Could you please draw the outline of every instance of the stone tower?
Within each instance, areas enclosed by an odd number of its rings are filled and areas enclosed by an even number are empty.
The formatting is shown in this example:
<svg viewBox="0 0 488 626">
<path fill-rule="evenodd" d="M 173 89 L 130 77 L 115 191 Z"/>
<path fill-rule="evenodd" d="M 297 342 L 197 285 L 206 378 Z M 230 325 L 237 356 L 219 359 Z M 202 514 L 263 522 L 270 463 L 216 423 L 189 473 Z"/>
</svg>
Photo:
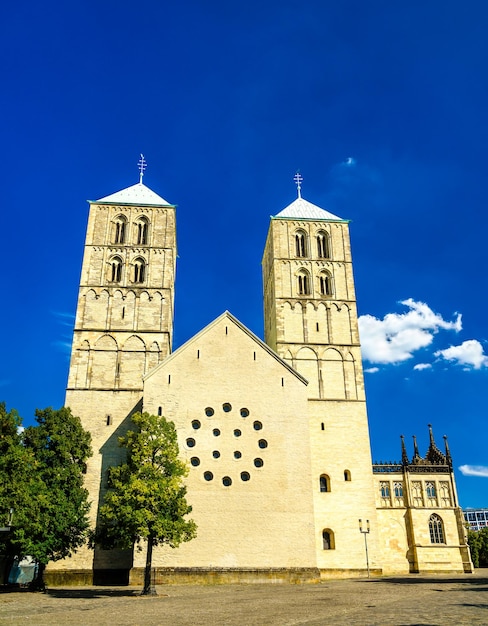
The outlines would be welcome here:
<svg viewBox="0 0 488 626">
<path fill-rule="evenodd" d="M 265 340 L 279 355 L 308 380 L 308 404 L 318 565 L 323 570 L 339 568 L 347 564 L 347 569 L 364 568 L 364 542 L 358 527 L 358 519 L 370 520 L 370 552 L 373 566 L 378 567 L 376 518 L 371 465 L 370 446 L 358 328 L 348 222 L 302 199 L 299 188 L 298 198 L 271 220 L 263 260 Z M 323 549 L 326 542 L 335 549 Z"/>
<path fill-rule="evenodd" d="M 143 376 L 171 353 L 176 252 L 175 207 L 144 185 L 139 183 L 91 203 L 90 207 L 79 293 L 66 398 L 66 404 L 92 434 L 94 454 L 87 472 L 87 484 L 93 504 L 92 517 L 97 515 L 101 469 L 118 462 L 117 437 L 127 428 L 129 415 L 142 407 Z"/>
</svg>

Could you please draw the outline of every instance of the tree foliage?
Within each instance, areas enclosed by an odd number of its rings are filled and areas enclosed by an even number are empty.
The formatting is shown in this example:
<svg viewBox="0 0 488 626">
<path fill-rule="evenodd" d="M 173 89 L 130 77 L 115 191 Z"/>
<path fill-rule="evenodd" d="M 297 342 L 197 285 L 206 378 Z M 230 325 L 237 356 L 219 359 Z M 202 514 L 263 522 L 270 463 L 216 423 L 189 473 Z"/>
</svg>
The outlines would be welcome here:
<svg viewBox="0 0 488 626">
<path fill-rule="evenodd" d="M 147 548 L 144 593 L 149 593 L 152 547 L 162 544 L 175 548 L 196 536 L 196 523 L 185 518 L 192 510 L 186 500 L 186 488 L 182 480 L 187 474 L 187 467 L 178 457 L 179 452 L 175 427 L 171 421 L 145 413 L 137 413 L 131 418 L 136 429 L 119 438 L 119 445 L 127 450 L 126 462 L 109 469 L 107 487 L 104 502 L 99 511 L 99 523 L 94 540 L 104 548 L 131 548 L 136 544 L 147 541 Z"/>
<path fill-rule="evenodd" d="M 469 529 L 468 532 L 468 544 L 470 548 L 472 561 L 475 567 L 488 567 L 488 527 L 477 531 Z"/>
<path fill-rule="evenodd" d="M 0 462 L 0 483 L 10 467 L 12 472 L 8 479 L 12 483 L 0 493 L 0 513 L 10 506 L 14 508 L 13 528 L 8 538 L 10 550 L 21 556 L 29 555 L 39 562 L 39 586 L 43 586 L 43 572 L 48 562 L 58 560 L 69 556 L 86 541 L 88 529 L 88 493 L 83 484 L 83 475 L 86 470 L 86 460 L 91 454 L 90 435 L 82 428 L 79 418 L 73 416 L 67 407 L 56 410 L 48 408 L 43 410 L 36 410 L 37 425 L 26 428 L 22 435 L 18 434 L 19 419 L 15 416 L 0 412 L 2 423 L 2 444 L 8 451 L 8 462 Z M 12 431 L 16 423 L 17 436 Z"/>
</svg>

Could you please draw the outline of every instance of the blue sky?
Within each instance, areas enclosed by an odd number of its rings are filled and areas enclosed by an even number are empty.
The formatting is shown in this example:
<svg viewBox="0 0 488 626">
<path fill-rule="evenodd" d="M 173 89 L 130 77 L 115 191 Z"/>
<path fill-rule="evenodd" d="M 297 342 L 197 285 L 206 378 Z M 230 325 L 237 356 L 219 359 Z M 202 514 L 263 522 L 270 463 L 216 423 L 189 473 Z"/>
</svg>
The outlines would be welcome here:
<svg viewBox="0 0 488 626">
<path fill-rule="evenodd" d="M 36 3 L 31 0 L 5 6 L 0 26 L 3 89 L 1 125 L 4 229 L 3 244 L 3 301 L 0 313 L 3 341 L 0 371 L 0 396 L 30 423 L 35 407 L 63 405 L 89 200 L 100 198 L 137 182 L 139 153 L 149 162 L 144 183 L 177 206 L 179 258 L 177 273 L 175 348 L 227 308 L 262 338 L 263 332 L 260 262 L 269 219 L 297 197 L 292 175 L 299 169 L 303 177 L 302 197 L 350 221 L 358 303 L 364 351 L 373 459 L 390 461 L 400 458 L 399 435 L 404 434 L 412 454 L 411 434 L 417 434 L 422 453 L 428 444 L 427 423 L 432 423 L 438 444 L 448 434 L 462 506 L 488 506 L 487 409 L 488 359 L 486 301 L 486 189 L 488 117 L 488 5 L 485 1 L 413 0 L 409 2 L 313 0 L 299 3 L 287 0 L 235 3 L 220 0 L 168 2 L 86 1 Z"/>
</svg>

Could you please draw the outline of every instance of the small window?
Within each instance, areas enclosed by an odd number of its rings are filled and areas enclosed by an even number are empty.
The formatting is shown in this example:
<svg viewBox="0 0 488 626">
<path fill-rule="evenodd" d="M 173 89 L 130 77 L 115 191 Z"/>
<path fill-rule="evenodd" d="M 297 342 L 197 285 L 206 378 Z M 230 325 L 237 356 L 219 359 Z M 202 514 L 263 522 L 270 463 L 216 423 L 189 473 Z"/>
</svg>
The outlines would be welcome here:
<svg viewBox="0 0 488 626">
<path fill-rule="evenodd" d="M 217 437 L 220 436 L 221 432 L 220 429 L 216 428 L 214 429 L 213 430 L 213 435 Z"/>
<path fill-rule="evenodd" d="M 112 425 L 113 422 L 112 417 L 111 415 L 107 415 L 106 418 L 106 422 L 107 426 Z"/>
<path fill-rule="evenodd" d="M 307 235 L 304 231 L 300 230 L 295 233 L 295 253 L 296 257 L 300 257 L 302 258 L 307 256 Z"/>
<path fill-rule="evenodd" d="M 108 278 L 110 282 L 120 282 L 122 277 L 122 261 L 119 257 L 115 257 L 110 260 L 109 269 L 109 274 Z"/>
<path fill-rule="evenodd" d="M 308 272 L 305 270 L 300 270 L 297 274 L 297 289 L 298 295 L 310 295 L 310 278 Z"/>
<path fill-rule="evenodd" d="M 334 533 L 329 529 L 324 529 L 322 532 L 322 536 L 323 550 L 330 550 L 335 549 Z"/>
<path fill-rule="evenodd" d="M 201 424 L 199 420 L 193 420 L 191 426 L 192 424 L 192 428 L 196 430 L 200 429 L 201 425 Z"/>
<path fill-rule="evenodd" d="M 205 471 L 207 472 L 204 472 L 204 479 L 207 481 L 212 481 L 213 479 L 213 473 L 209 471 Z"/>
<path fill-rule="evenodd" d="M 428 498 L 436 498 L 436 490 L 435 483 L 430 481 L 426 482 L 426 494 Z"/>
<path fill-rule="evenodd" d="M 240 459 L 242 457 L 242 453 L 239 451 L 234 451 L 234 458 L 236 459 Z"/>
<path fill-rule="evenodd" d="M 191 438 L 187 438 L 186 441 L 186 445 L 191 448 L 195 446 L 196 444 L 195 439 Z"/>
<path fill-rule="evenodd" d="M 259 421 L 255 421 L 253 424 L 254 431 L 255 430 L 261 430 L 263 427 L 261 422 Z"/>
<path fill-rule="evenodd" d="M 403 496 L 403 483 L 401 482 L 395 482 L 394 485 L 394 496 L 397 498 L 402 498 Z"/>
<path fill-rule="evenodd" d="M 145 282 L 146 266 L 144 259 L 139 258 L 134 261 L 133 266 L 133 282 L 139 284 Z"/>
<path fill-rule="evenodd" d="M 441 517 L 436 514 L 432 514 L 429 520 L 429 528 L 431 543 L 445 544 L 443 522 Z"/>
<path fill-rule="evenodd" d="M 200 459 L 197 457 L 192 457 L 190 460 L 191 465 L 195 467 L 200 465 Z"/>
<path fill-rule="evenodd" d="M 120 244 L 125 243 L 126 235 L 126 227 L 127 221 L 124 216 L 118 216 L 113 220 L 112 231 L 112 244 Z"/>
<path fill-rule="evenodd" d="M 385 481 L 381 481 L 380 484 L 380 494 L 382 498 L 390 498 L 390 486 L 389 482 Z"/>
<path fill-rule="evenodd" d="M 320 476 L 319 482 L 320 492 L 324 493 L 326 492 L 330 492 L 330 479 L 328 475 L 324 474 Z"/>
<path fill-rule="evenodd" d="M 210 417 L 214 415 L 214 409 L 210 407 L 206 407 L 208 408 L 205 408 L 205 413 L 207 417 Z"/>
<path fill-rule="evenodd" d="M 349 470 L 344 470 L 344 480 L 348 482 L 351 481 L 351 474 Z"/>
<path fill-rule="evenodd" d="M 316 242 L 317 240 L 317 254 L 319 258 L 330 258 L 330 253 L 329 236 L 325 231 L 320 231 L 317 235 Z"/>
<path fill-rule="evenodd" d="M 222 481 L 223 485 L 227 487 L 231 485 L 232 484 L 232 480 L 230 477 L 226 476 L 222 478 Z"/>
<path fill-rule="evenodd" d="M 250 480 L 250 474 L 247 472 L 241 472 L 240 476 L 242 481 L 246 482 Z"/>
<path fill-rule="evenodd" d="M 240 429 L 235 429 L 234 431 L 234 435 L 235 437 L 239 437 L 243 434 L 242 433 Z"/>
<path fill-rule="evenodd" d="M 212 453 L 212 455 L 215 459 L 220 458 L 221 455 L 219 451 L 218 450 L 214 450 Z"/>
<path fill-rule="evenodd" d="M 254 461 L 254 463 L 255 467 L 259 468 L 263 467 L 264 464 L 263 459 L 259 458 L 255 458 Z"/>
<path fill-rule="evenodd" d="M 258 442 L 258 446 L 262 449 L 264 449 L 268 447 L 268 444 L 266 440 L 262 439 L 261 438 Z"/>
<path fill-rule="evenodd" d="M 162 416 L 162 407 L 158 407 L 158 416 Z"/>
<path fill-rule="evenodd" d="M 230 403 L 224 403 L 222 408 L 224 412 L 230 412 L 232 409 L 232 407 Z"/>
<path fill-rule="evenodd" d="M 249 410 L 246 408 L 241 408 L 240 411 L 240 416 L 244 418 L 249 416 Z"/>
</svg>

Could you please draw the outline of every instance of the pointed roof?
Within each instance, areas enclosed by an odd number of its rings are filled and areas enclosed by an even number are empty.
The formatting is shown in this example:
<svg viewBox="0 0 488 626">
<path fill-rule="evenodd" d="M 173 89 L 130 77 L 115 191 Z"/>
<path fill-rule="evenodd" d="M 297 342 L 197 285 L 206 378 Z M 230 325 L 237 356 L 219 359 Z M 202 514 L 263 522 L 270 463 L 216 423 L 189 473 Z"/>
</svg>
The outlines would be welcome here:
<svg viewBox="0 0 488 626">
<path fill-rule="evenodd" d="M 95 201 L 95 203 L 101 203 L 123 205 L 150 206 L 174 206 L 169 203 L 163 198 L 154 192 L 141 182 L 138 183 Z"/>
<path fill-rule="evenodd" d="M 286 219 L 303 219 L 316 220 L 339 221 L 343 222 L 347 221 L 309 202 L 301 197 L 300 196 L 273 218 Z"/>
</svg>

